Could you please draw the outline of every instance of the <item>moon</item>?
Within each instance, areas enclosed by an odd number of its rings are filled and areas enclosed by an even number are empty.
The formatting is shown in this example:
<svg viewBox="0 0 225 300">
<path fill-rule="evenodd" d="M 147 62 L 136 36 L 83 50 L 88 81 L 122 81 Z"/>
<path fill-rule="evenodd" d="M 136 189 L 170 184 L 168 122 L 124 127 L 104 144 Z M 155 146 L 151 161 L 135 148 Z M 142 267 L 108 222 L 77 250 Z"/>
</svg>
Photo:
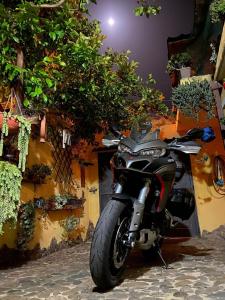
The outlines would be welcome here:
<svg viewBox="0 0 225 300">
<path fill-rule="evenodd" d="M 110 17 L 107 22 L 109 25 L 109 26 L 113 27 L 115 23 L 115 20 L 111 17 Z"/>
</svg>

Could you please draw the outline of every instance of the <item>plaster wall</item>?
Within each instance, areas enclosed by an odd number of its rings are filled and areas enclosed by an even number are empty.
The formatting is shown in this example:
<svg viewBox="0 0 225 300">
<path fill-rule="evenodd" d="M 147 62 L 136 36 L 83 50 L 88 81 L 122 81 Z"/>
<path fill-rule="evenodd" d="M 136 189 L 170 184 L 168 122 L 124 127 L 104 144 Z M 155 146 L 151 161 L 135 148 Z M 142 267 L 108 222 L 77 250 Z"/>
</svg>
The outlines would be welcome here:
<svg viewBox="0 0 225 300">
<path fill-rule="evenodd" d="M 45 212 L 40 209 L 35 209 L 35 230 L 33 238 L 29 244 L 29 249 L 32 249 L 36 247 L 45 248 L 49 248 L 53 239 L 58 243 L 68 239 L 68 235 L 62 225 L 62 221 L 68 217 L 73 215 L 80 219 L 80 223 L 74 231 L 70 234 L 69 239 L 74 239 L 79 238 L 84 240 L 86 237 L 90 222 L 95 226 L 99 212 L 98 176 L 97 154 L 92 152 L 91 146 L 85 151 L 86 159 L 90 160 L 92 165 L 85 168 L 85 186 L 81 188 L 81 182 L 80 165 L 77 160 L 73 160 L 71 166 L 73 174 L 73 179 L 76 183 L 76 187 L 74 190 L 74 194 L 79 198 L 83 196 L 86 200 L 83 208 L 79 208 L 72 210 L 63 210 L 49 211 Z M 63 187 L 50 176 L 44 184 L 22 183 L 21 196 L 21 203 L 25 203 L 36 198 L 42 198 L 47 199 L 52 196 L 63 193 Z M 30 167 L 35 164 L 45 164 L 51 167 L 53 166 L 54 162 L 52 154 L 53 149 L 50 143 L 41 143 L 36 139 L 30 141 L 29 148 L 29 154 L 27 158 L 27 166 Z M 6 232 L 0 237 L 0 247 L 6 245 L 10 248 L 16 248 L 16 243 L 17 233 L 16 228 L 11 228 L 7 223 L 4 227 Z M 90 190 L 94 190 L 96 192 L 90 192 Z"/>
<path fill-rule="evenodd" d="M 218 120 L 216 117 L 208 121 L 204 113 L 201 114 L 199 122 L 184 116 L 178 111 L 177 120 L 177 133 L 181 135 L 185 133 L 188 130 L 194 127 L 202 127 L 211 126 L 215 132 L 216 138 L 215 140 L 209 143 L 202 143 L 202 148 L 199 154 L 195 155 L 191 155 L 191 162 L 196 201 L 200 228 L 201 232 L 204 230 L 211 231 L 223 224 L 225 224 L 225 195 L 221 195 L 215 190 L 213 182 L 214 177 L 213 174 L 213 161 L 215 156 L 219 155 L 225 157 L 225 150 L 220 127 Z"/>
<path fill-rule="evenodd" d="M 160 127 L 161 131 L 160 136 L 162 139 L 175 137 L 184 135 L 188 130 L 197 127 L 204 127 L 211 126 L 215 132 L 216 138 L 215 140 L 209 143 L 202 143 L 202 149 L 198 155 L 191 155 L 191 164 L 197 209 L 200 231 L 203 232 L 203 230 L 212 231 L 221 225 L 225 224 L 225 195 L 221 195 L 215 190 L 213 182 L 214 177 L 213 174 L 213 161 L 215 156 L 219 155 L 225 157 L 225 150 L 220 127 L 217 116 L 210 120 L 208 120 L 205 114 L 201 112 L 199 121 L 186 117 L 179 111 L 177 113 L 176 122 L 173 124 L 167 124 Z"/>
</svg>

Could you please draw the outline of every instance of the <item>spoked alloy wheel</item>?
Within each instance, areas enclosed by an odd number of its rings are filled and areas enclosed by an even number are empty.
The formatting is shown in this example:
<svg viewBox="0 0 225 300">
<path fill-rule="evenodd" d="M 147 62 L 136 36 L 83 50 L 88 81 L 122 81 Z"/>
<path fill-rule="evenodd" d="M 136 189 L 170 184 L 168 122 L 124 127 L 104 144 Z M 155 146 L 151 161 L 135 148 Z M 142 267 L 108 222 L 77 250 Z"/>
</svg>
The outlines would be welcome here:
<svg viewBox="0 0 225 300">
<path fill-rule="evenodd" d="M 124 241 L 125 240 L 127 239 L 127 234 L 129 230 L 130 220 L 131 219 L 125 216 L 118 219 L 118 227 L 115 231 L 116 234 L 113 247 L 113 254 L 112 259 L 113 267 L 117 270 L 119 270 L 124 264 L 127 257 L 129 253 L 129 249 L 125 246 Z"/>
<path fill-rule="evenodd" d="M 90 254 L 90 269 L 93 280 L 98 287 L 103 290 L 109 289 L 119 284 L 130 249 L 126 246 L 124 242 L 127 238 L 132 213 L 128 203 L 120 202 L 121 201 L 111 200 L 104 209 L 100 217 L 94 232 Z"/>
</svg>

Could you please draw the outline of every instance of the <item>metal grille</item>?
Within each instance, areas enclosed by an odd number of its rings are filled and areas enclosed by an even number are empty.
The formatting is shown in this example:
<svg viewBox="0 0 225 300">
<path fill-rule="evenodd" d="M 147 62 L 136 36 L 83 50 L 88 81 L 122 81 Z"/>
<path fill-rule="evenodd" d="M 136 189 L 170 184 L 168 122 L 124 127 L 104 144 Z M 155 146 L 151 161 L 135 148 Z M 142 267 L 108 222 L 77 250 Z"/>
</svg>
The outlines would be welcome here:
<svg viewBox="0 0 225 300">
<path fill-rule="evenodd" d="M 70 193 L 76 189 L 76 184 L 73 180 L 72 176 L 71 163 L 72 162 L 71 157 L 71 147 L 67 146 L 64 149 L 62 145 L 63 145 L 62 130 L 60 129 L 54 129 L 51 127 L 49 128 L 48 129 L 48 135 L 52 144 L 54 148 L 53 153 L 54 162 L 53 171 L 53 175 L 56 182 L 60 183 L 62 187 L 64 192 L 66 192 Z"/>
</svg>

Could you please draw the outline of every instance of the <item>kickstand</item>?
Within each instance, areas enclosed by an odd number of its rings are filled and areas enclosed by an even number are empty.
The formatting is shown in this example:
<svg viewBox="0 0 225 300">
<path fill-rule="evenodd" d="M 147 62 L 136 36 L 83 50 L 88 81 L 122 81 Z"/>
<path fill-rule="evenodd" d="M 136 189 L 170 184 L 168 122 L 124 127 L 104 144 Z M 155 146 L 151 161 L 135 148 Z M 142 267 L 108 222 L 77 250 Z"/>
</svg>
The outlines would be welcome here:
<svg viewBox="0 0 225 300">
<path fill-rule="evenodd" d="M 157 250 L 157 252 L 163 264 L 163 268 L 168 269 L 169 267 L 165 260 L 164 259 L 162 255 L 160 244 L 158 239 L 156 242 Z"/>
<path fill-rule="evenodd" d="M 161 252 L 160 247 L 157 252 L 163 264 L 163 268 L 168 269 L 169 267 L 165 260 L 164 259 Z"/>
</svg>

